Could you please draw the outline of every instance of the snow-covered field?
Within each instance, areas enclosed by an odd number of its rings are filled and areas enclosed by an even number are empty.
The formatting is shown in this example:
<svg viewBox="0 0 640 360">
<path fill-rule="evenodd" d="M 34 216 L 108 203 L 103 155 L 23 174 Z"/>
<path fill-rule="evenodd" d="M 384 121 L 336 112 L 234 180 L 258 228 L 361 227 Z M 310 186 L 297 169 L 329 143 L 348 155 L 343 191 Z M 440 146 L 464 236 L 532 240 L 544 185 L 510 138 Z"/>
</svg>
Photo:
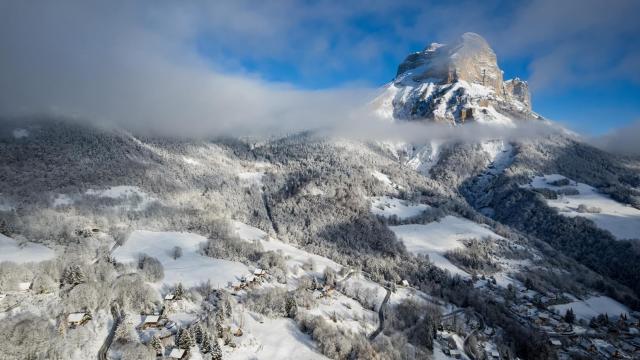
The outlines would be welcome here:
<svg viewBox="0 0 640 360">
<path fill-rule="evenodd" d="M 239 262 L 210 258 L 199 253 L 200 244 L 206 241 L 205 237 L 190 233 L 168 232 L 158 232 L 139 230 L 132 233 L 123 246 L 119 247 L 114 251 L 113 255 L 116 260 L 123 263 L 137 262 L 139 254 L 143 253 L 156 258 L 161 262 L 164 268 L 164 279 L 154 285 L 160 287 L 164 284 L 170 286 L 180 282 L 186 287 L 191 287 L 210 280 L 213 287 L 226 287 L 229 282 L 236 281 L 241 277 L 249 273 L 249 269 Z M 172 258 L 172 251 L 175 246 L 181 247 L 183 252 L 182 256 L 176 259 Z"/>
<path fill-rule="evenodd" d="M 580 301 L 576 301 L 565 304 L 551 306 L 552 309 L 556 310 L 559 314 L 563 315 L 569 308 L 573 309 L 576 318 L 583 319 L 587 321 L 600 314 L 607 314 L 611 318 L 617 318 L 623 313 L 628 314 L 629 310 L 626 306 L 620 303 L 615 300 L 605 296 L 596 296 Z"/>
<path fill-rule="evenodd" d="M 394 226 L 389 227 L 405 245 L 408 251 L 418 254 L 428 254 L 432 262 L 437 266 L 448 270 L 453 274 L 458 274 L 462 276 L 468 276 L 468 274 L 454 265 L 447 259 L 443 256 L 446 251 L 455 249 L 463 246 L 459 240 L 474 238 L 481 239 L 486 237 L 497 238 L 502 238 L 489 229 L 465 219 L 453 216 L 447 216 L 439 221 L 430 223 L 425 225 L 417 224 Z"/>
<path fill-rule="evenodd" d="M 233 339 L 240 345 L 235 349 L 225 348 L 224 358 L 241 360 L 248 359 L 266 360 L 271 359 L 293 360 L 302 359 L 327 359 L 316 350 L 313 342 L 310 337 L 300 331 L 294 321 L 284 318 L 270 319 L 249 312 L 244 318 L 243 331 L 246 333 L 240 338 Z"/>
<path fill-rule="evenodd" d="M 54 258 L 55 252 L 43 245 L 30 242 L 26 242 L 19 245 L 17 241 L 4 235 L 0 234 L 0 262 L 9 261 L 16 263 L 38 262 Z"/>
<path fill-rule="evenodd" d="M 570 185 L 566 186 L 555 186 L 548 183 L 566 178 L 558 174 L 552 174 L 534 177 L 528 187 L 537 188 L 545 188 L 555 190 L 566 188 L 574 189 L 578 191 L 579 195 L 558 195 L 558 199 L 547 199 L 548 205 L 559 210 L 560 214 L 571 217 L 580 216 L 590 219 L 599 227 L 610 232 L 618 239 L 640 239 L 640 210 L 634 208 L 620 203 L 603 194 L 597 192 L 597 190 L 588 185 L 570 180 Z M 580 212 L 576 211 L 581 204 L 589 208 L 598 208 L 600 213 Z"/>
<path fill-rule="evenodd" d="M 420 204 L 415 204 L 407 201 L 391 197 L 384 196 L 380 197 L 371 197 L 371 212 L 376 215 L 387 217 L 395 215 L 400 219 L 404 219 L 414 217 L 421 214 L 424 211 L 430 208 L 428 205 Z"/>
</svg>

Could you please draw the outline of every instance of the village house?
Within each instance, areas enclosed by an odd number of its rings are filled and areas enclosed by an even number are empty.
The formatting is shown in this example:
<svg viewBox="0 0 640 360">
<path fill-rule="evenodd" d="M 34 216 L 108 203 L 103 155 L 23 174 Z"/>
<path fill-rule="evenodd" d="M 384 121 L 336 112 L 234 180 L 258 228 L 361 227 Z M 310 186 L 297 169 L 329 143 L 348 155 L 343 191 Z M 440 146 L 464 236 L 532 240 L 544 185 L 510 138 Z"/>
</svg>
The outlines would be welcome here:
<svg viewBox="0 0 640 360">
<path fill-rule="evenodd" d="M 144 330 L 151 328 L 158 328 L 161 326 L 160 321 L 160 315 L 145 315 L 141 327 Z"/>
<path fill-rule="evenodd" d="M 183 360 L 188 359 L 188 354 L 186 350 L 184 349 L 175 348 L 173 349 L 172 349 L 169 355 L 169 358 L 174 359 L 179 359 Z"/>
<path fill-rule="evenodd" d="M 266 271 L 263 269 L 258 268 L 254 270 L 253 275 L 257 277 L 264 277 L 266 275 Z"/>
<path fill-rule="evenodd" d="M 72 313 L 68 314 L 67 319 L 67 324 L 72 328 L 76 327 L 77 326 L 81 326 L 88 322 L 90 319 L 91 321 L 91 317 L 88 313 L 82 312 L 75 312 L 77 313 Z"/>
</svg>

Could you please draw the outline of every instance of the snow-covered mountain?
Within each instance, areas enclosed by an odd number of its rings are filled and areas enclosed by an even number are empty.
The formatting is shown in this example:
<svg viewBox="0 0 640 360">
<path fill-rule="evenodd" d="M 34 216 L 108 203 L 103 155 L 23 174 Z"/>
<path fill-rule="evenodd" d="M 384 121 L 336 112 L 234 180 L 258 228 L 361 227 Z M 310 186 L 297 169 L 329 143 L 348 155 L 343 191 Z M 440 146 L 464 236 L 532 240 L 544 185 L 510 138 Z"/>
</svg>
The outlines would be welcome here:
<svg viewBox="0 0 640 360">
<path fill-rule="evenodd" d="M 385 86 L 384 90 L 374 102 L 377 114 L 384 119 L 433 121 L 457 125 L 472 121 L 482 123 L 506 125 L 521 120 L 538 120 L 542 118 L 531 110 L 531 98 L 527 83 L 517 78 L 503 81 L 503 72 L 498 66 L 496 55 L 487 42 L 480 35 L 473 33 L 465 33 L 452 44 L 431 43 L 423 51 L 411 54 L 399 65 L 395 79 Z"/>
<path fill-rule="evenodd" d="M 0 352 L 4 358 L 151 359 L 185 351 L 193 359 L 327 359 L 525 358 L 539 359 L 604 357 L 611 348 L 631 357 L 639 339 L 640 303 L 640 160 L 605 153 L 563 132 L 550 132 L 536 137 L 451 140 L 426 138 L 421 143 L 371 142 L 305 133 L 266 139 L 221 138 L 202 140 L 147 136 L 120 129 L 105 129 L 57 119 L 3 119 L 0 123 Z M 533 112 L 526 82 L 517 79 L 504 81 L 494 53 L 482 37 L 468 32 L 452 45 L 433 44 L 400 64 L 396 78 L 374 102 L 378 114 L 393 122 L 416 121 L 446 122 L 455 132 L 473 121 L 478 126 L 516 128 L 527 122 L 548 122 Z"/>
</svg>

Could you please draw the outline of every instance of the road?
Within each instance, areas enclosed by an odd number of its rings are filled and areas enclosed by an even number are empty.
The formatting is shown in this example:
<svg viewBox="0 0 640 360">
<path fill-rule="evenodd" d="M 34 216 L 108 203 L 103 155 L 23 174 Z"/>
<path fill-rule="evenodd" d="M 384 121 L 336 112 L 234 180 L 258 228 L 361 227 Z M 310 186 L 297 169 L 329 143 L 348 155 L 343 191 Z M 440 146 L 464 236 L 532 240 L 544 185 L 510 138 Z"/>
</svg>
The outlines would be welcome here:
<svg viewBox="0 0 640 360">
<path fill-rule="evenodd" d="M 382 302 L 378 310 L 379 322 L 378 328 L 369 336 L 369 340 L 373 340 L 374 339 L 383 331 L 384 325 L 384 310 L 386 306 L 391 294 L 391 290 L 390 289 L 385 287 L 386 293 L 385 297 Z"/>
<path fill-rule="evenodd" d="M 111 304 L 111 311 L 113 318 L 113 323 L 108 335 L 107 336 L 99 351 L 97 356 L 98 360 L 107 360 L 107 353 L 115 335 L 115 332 L 122 318 L 121 313 L 120 313 L 116 304 Z"/>
</svg>

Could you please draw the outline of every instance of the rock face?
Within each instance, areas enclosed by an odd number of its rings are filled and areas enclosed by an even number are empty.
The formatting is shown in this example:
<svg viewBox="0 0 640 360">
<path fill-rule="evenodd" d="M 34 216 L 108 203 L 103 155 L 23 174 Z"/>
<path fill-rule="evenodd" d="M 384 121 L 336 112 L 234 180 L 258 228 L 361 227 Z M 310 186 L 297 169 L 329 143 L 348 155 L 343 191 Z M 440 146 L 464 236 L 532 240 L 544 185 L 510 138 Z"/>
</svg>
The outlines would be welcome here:
<svg viewBox="0 0 640 360">
<path fill-rule="evenodd" d="M 459 124 L 471 121 L 499 124 L 512 124 L 514 120 L 529 119 L 539 119 L 539 116 L 531 111 L 531 100 L 527 83 L 517 78 L 503 82 L 503 71 L 498 67 L 496 54 L 480 35 L 473 33 L 465 33 L 451 45 L 433 43 L 422 51 L 410 55 L 399 65 L 396 77 L 374 103 L 380 116 L 395 120 L 423 120 Z"/>
<path fill-rule="evenodd" d="M 397 79 L 406 73 L 415 81 L 421 81 L 431 79 L 441 84 L 451 83 L 459 80 L 463 80 L 470 83 L 479 84 L 490 88 L 499 93 L 502 87 L 502 73 L 497 64 L 497 57 L 484 38 L 474 33 L 464 33 L 453 45 L 445 45 L 433 43 L 423 51 L 409 55 L 405 61 L 398 68 Z"/>
</svg>

